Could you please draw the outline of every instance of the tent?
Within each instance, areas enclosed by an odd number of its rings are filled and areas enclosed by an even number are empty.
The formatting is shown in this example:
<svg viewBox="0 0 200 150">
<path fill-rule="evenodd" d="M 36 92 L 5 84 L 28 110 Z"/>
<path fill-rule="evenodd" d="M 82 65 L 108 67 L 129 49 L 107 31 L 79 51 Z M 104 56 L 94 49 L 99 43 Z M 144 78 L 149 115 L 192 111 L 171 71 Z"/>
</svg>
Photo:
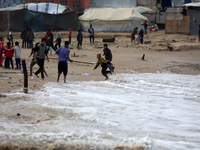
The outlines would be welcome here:
<svg viewBox="0 0 200 150">
<path fill-rule="evenodd" d="M 148 19 L 142 15 L 138 12 L 137 12 L 135 8 L 90 8 L 81 16 L 79 18 L 81 25 L 84 31 L 88 31 L 86 30 L 88 29 L 90 24 L 92 24 L 95 31 L 132 31 L 134 26 L 135 27 L 141 28 L 144 27 L 140 24 L 144 22 L 144 20 L 148 21 Z"/>
<path fill-rule="evenodd" d="M 15 7 L 12 7 L 0 9 L 0 31 L 6 31 L 10 29 L 14 31 L 21 31 L 23 27 L 29 27 L 34 31 L 44 31 L 44 30 L 57 28 L 60 30 L 67 30 L 71 27 L 74 30 L 78 30 L 80 29 L 80 25 L 76 11 L 70 11 L 65 13 L 53 14 L 52 13 L 54 12 L 52 8 L 48 7 L 48 11 L 47 10 L 45 11 L 49 13 L 44 13 L 42 7 L 40 8 L 41 12 L 31 10 L 35 7 L 31 7 L 34 5 L 31 5 L 30 10 L 26 9 L 29 7 L 28 3 L 24 5 L 19 5 Z M 60 11 L 54 10 L 57 12 L 62 12 L 65 10 L 62 6 Z M 48 5 L 51 6 L 51 4 Z"/>
<path fill-rule="evenodd" d="M 200 2 L 195 2 L 197 3 L 190 3 L 183 5 L 186 6 L 188 10 L 187 15 L 188 16 L 190 16 L 190 34 L 193 35 L 199 35 L 199 39 L 200 37 L 200 18 L 199 20 L 200 16 Z"/>
</svg>

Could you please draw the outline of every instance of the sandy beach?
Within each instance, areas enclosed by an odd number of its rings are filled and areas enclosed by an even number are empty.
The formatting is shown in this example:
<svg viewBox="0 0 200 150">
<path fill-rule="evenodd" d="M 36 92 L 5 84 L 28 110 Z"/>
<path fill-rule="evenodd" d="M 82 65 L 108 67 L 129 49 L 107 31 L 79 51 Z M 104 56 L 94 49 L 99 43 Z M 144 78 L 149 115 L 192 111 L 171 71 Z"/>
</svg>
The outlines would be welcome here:
<svg viewBox="0 0 200 150">
<path fill-rule="evenodd" d="M 168 73 L 183 74 L 200 75 L 200 46 L 197 36 L 193 36 L 174 34 L 165 34 L 164 30 L 160 30 L 162 31 L 148 33 L 144 38 L 144 44 L 137 45 L 130 42 L 130 32 L 95 32 L 95 44 L 90 44 L 87 31 L 83 33 L 84 36 L 82 49 L 78 50 L 76 47 L 77 43 L 76 38 L 77 31 L 73 31 L 72 41 L 72 45 L 70 46 L 71 54 L 71 59 L 77 61 L 93 63 L 97 61 L 96 56 L 97 53 L 103 53 L 103 43 L 102 41 L 103 37 L 115 37 L 115 43 L 108 43 L 108 46 L 111 50 L 113 55 L 113 59 L 112 63 L 114 64 L 116 73 Z M 67 78 L 67 80 L 74 81 L 100 81 L 105 80 L 101 73 L 101 67 L 93 71 L 94 65 L 86 64 L 74 62 L 70 63 L 69 61 L 69 68 Z M 0 92 L 10 92 L 16 89 L 23 89 L 23 74 L 22 70 L 8 69 L 0 68 Z M 28 88 L 33 91 L 41 88 L 45 83 L 50 82 L 56 82 L 57 76 L 57 60 L 51 59 L 49 62 L 45 61 L 45 68 L 49 76 L 43 81 L 37 78 L 33 75 L 28 77 Z M 25 59 L 28 71 L 31 70 L 29 66 L 32 58 L 33 57 L 29 58 L 29 55 L 32 49 L 22 48 L 21 59 Z M 35 39 L 34 43 L 40 40 L 45 34 L 45 32 L 39 32 L 35 34 Z M 62 41 L 63 46 L 64 41 L 68 40 L 67 36 L 68 32 L 61 31 Z M 13 33 L 14 41 L 21 41 L 19 32 Z M 51 58 L 57 58 L 57 55 L 53 52 L 53 54 L 48 56 Z M 38 69 L 38 65 L 34 65 L 33 72 L 34 72 Z M 145 55 L 145 60 L 141 60 L 144 53 Z M 172 52 L 167 46 L 169 46 L 173 48 Z M 63 77 L 61 74 L 61 78 L 60 82 L 62 82 Z M 13 57 L 14 66 L 15 68 L 15 61 Z M 6 35 L 6 33 L 1 33 L 1 35 Z M 7 43 L 6 37 L 4 43 Z M 54 35 L 55 38 L 55 32 Z"/>
<path fill-rule="evenodd" d="M 63 84 L 63 75 L 61 75 L 60 82 L 56 83 L 57 77 L 58 56 L 54 53 L 49 55 L 50 61 L 45 61 L 45 68 L 48 75 L 44 80 L 33 75 L 28 77 L 28 86 L 29 94 L 23 94 L 24 78 L 22 70 L 8 69 L 0 68 L 0 141 L 0 149 L 5 150 L 20 150 L 24 149 L 39 150 L 73 150 L 77 149 L 86 150 L 90 149 L 137 150 L 149 150 L 162 149 L 166 150 L 177 149 L 182 149 L 186 150 L 190 149 L 199 150 L 199 99 L 200 53 L 200 45 L 197 36 L 193 36 L 174 34 L 166 34 L 162 31 L 148 33 L 144 38 L 144 44 L 137 45 L 131 42 L 129 32 L 103 32 L 95 33 L 95 44 L 89 44 L 88 33 L 84 32 L 83 46 L 82 49 L 77 49 L 76 36 L 77 32 L 73 32 L 72 44 L 70 47 L 71 52 L 70 56 L 72 60 L 76 61 L 92 63 L 88 64 L 73 62 L 68 64 L 69 68 L 67 78 L 67 83 Z M 110 79 L 105 81 L 105 79 L 101 73 L 101 66 L 95 70 L 93 69 L 97 60 L 96 53 L 103 53 L 102 37 L 115 37 L 115 43 L 108 43 L 108 46 L 112 52 L 116 75 L 109 75 Z M 23 48 L 21 58 L 26 60 L 27 69 L 29 73 L 31 58 L 29 56 L 32 50 Z M 35 43 L 44 36 L 45 32 L 35 33 Z M 20 33 L 13 32 L 14 41 L 22 41 L 19 37 Z M 62 38 L 62 45 L 67 39 L 67 32 L 61 32 Z M 39 68 L 36 64 L 33 69 L 33 73 Z M 145 53 L 145 59 L 141 59 Z M 6 35 L 6 33 L 0 33 L 2 35 Z"/>
</svg>

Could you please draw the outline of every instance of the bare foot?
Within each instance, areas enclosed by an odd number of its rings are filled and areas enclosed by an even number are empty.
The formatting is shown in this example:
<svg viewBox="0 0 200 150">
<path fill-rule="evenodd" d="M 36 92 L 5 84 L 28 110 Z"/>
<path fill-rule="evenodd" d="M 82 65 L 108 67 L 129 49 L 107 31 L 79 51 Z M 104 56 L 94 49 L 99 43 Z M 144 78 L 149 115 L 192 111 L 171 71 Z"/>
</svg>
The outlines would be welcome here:
<svg viewBox="0 0 200 150">
<path fill-rule="evenodd" d="M 32 74 L 27 75 L 30 76 L 32 76 Z"/>
<path fill-rule="evenodd" d="M 46 77 L 48 77 L 48 74 L 46 74 Z"/>
<path fill-rule="evenodd" d="M 35 74 L 36 77 L 39 78 L 39 76 Z"/>
</svg>

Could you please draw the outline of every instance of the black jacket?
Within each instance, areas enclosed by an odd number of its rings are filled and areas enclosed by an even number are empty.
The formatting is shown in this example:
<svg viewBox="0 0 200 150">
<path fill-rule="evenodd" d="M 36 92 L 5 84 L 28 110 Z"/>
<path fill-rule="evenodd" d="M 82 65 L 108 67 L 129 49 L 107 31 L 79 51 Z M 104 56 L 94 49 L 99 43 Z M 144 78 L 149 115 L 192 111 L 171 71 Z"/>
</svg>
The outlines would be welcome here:
<svg viewBox="0 0 200 150">
<path fill-rule="evenodd" d="M 105 57 L 105 59 L 109 61 L 110 63 L 112 60 L 112 54 L 109 48 L 107 48 L 103 50 Z"/>
</svg>

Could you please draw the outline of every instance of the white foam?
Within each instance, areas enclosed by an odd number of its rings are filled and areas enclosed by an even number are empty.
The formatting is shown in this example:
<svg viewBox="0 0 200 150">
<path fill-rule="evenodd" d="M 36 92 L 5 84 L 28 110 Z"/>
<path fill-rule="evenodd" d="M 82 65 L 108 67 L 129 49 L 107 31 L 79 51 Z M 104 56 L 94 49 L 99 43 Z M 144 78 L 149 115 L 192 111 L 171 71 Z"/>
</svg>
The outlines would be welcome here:
<svg viewBox="0 0 200 150">
<path fill-rule="evenodd" d="M 90 144 L 90 149 L 94 148 L 113 149 L 120 145 L 131 148 L 139 145 L 145 149 L 151 149 L 156 150 L 164 149 L 169 150 L 174 149 L 178 150 L 195 149 L 200 149 L 200 116 L 200 76 L 169 74 L 119 74 L 113 77 L 108 81 L 74 82 L 69 80 L 67 84 L 59 83 L 47 83 L 42 90 L 28 95 L 21 93 L 16 93 L 7 95 L 11 97 L 15 95 L 26 97 L 26 99 L 17 100 L 17 103 L 9 102 L 2 105 L 0 109 L 4 109 L 8 105 L 14 107 L 24 106 L 29 108 L 35 113 L 29 115 L 31 119 L 27 119 L 26 114 L 22 114 L 21 122 L 15 119 L 11 120 L 7 120 L 7 118 L 1 118 L 0 135 L 0 140 L 16 140 L 16 142 L 22 139 L 34 140 L 36 139 L 51 144 L 55 142 L 52 146 L 55 147 L 59 143 L 64 143 L 69 146 L 73 144 L 86 147 Z M 35 109 L 42 112 L 34 112 Z M 48 109 L 53 110 L 46 113 Z M 147 133 L 150 136 L 146 137 Z M 8 138 L 2 139 L 6 136 Z"/>
</svg>

